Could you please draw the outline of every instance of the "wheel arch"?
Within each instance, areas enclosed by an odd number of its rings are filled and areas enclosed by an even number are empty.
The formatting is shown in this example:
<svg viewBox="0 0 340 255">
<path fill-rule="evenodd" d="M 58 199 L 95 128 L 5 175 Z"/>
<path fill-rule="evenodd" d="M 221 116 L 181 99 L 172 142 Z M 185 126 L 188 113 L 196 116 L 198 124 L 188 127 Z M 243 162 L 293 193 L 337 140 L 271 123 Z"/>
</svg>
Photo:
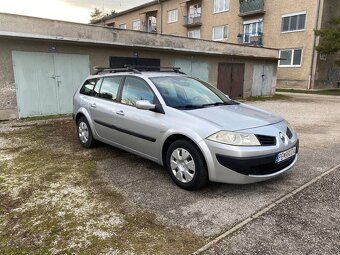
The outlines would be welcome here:
<svg viewBox="0 0 340 255">
<path fill-rule="evenodd" d="M 90 116 L 90 115 L 86 109 L 82 107 L 82 108 L 79 109 L 75 116 L 75 123 L 77 124 L 79 120 L 81 117 L 85 117 L 87 120 L 89 124 L 92 131 L 93 136 L 97 139 L 97 133 L 94 126 L 93 122 Z"/>
<path fill-rule="evenodd" d="M 206 157 L 203 152 L 202 149 L 196 141 L 188 136 L 184 134 L 177 133 L 173 133 L 167 137 L 163 143 L 162 149 L 161 151 L 162 161 L 162 165 L 165 165 L 165 160 L 166 154 L 168 149 L 172 143 L 178 140 L 186 140 L 196 146 L 202 154 L 204 158 L 206 164 L 207 164 L 207 160 Z"/>
</svg>

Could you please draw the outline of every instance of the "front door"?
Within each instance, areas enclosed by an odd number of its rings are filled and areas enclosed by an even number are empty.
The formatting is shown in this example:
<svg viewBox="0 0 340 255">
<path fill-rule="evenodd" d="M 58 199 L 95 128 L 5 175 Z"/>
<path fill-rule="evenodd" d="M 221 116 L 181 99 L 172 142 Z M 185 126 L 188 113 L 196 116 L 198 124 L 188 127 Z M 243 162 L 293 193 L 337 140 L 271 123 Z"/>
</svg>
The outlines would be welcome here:
<svg viewBox="0 0 340 255">
<path fill-rule="evenodd" d="M 245 66 L 244 64 L 236 63 L 219 63 L 218 70 L 218 79 L 217 88 L 227 95 L 234 99 L 235 98 L 239 98 L 243 97 L 243 93 L 244 77 Z"/>
<path fill-rule="evenodd" d="M 127 76 L 122 90 L 121 103 L 118 108 L 117 115 L 117 130 L 121 133 L 118 137 L 118 143 L 153 160 L 156 160 L 159 154 L 159 141 L 161 137 L 162 121 L 164 114 L 148 110 L 143 110 L 135 108 L 136 101 L 141 100 L 147 100 L 154 104 L 156 98 L 149 86 L 143 79 L 131 76 Z"/>
</svg>

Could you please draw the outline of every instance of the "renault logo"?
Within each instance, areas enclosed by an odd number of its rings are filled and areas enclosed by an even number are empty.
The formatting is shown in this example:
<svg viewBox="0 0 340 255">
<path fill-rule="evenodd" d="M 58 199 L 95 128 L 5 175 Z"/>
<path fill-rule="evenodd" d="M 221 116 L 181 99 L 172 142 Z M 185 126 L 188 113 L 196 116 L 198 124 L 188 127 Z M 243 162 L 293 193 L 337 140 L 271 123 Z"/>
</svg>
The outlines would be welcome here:
<svg viewBox="0 0 340 255">
<path fill-rule="evenodd" d="M 280 131 L 279 136 L 280 138 L 284 144 L 287 144 L 288 141 L 286 136 L 281 132 Z"/>
</svg>

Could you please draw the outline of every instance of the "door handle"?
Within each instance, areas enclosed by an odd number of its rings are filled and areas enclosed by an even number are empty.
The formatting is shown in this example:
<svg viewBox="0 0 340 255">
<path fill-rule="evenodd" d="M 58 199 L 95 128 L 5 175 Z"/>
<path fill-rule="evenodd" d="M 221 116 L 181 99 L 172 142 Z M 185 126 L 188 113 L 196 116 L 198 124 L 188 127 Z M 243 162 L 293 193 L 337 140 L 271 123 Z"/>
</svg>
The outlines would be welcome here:
<svg viewBox="0 0 340 255">
<path fill-rule="evenodd" d="M 96 103 L 93 103 L 89 105 L 91 106 L 89 107 L 96 108 Z"/>
<path fill-rule="evenodd" d="M 121 116 L 125 116 L 125 113 L 121 110 L 119 111 L 117 111 L 116 114 Z"/>
</svg>

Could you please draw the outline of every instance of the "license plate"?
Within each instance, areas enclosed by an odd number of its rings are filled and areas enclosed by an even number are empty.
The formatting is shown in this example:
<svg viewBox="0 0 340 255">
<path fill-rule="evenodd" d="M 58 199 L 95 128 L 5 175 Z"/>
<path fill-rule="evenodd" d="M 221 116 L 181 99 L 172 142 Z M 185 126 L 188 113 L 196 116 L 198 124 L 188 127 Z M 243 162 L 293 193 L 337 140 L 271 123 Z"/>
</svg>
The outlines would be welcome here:
<svg viewBox="0 0 340 255">
<path fill-rule="evenodd" d="M 294 147 L 290 149 L 279 153 L 276 156 L 276 163 L 279 163 L 292 157 L 296 154 L 296 147 Z"/>
</svg>

